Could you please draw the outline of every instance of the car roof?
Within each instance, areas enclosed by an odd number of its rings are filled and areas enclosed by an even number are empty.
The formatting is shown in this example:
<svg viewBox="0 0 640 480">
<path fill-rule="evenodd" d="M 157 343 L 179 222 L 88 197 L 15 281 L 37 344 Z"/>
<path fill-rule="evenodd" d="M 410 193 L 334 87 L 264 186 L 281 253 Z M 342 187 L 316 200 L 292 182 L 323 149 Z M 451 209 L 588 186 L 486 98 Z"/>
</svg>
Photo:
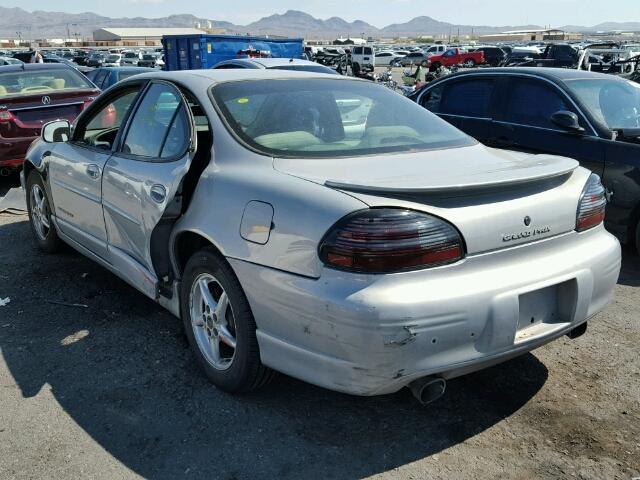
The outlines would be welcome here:
<svg viewBox="0 0 640 480">
<path fill-rule="evenodd" d="M 195 86 L 201 86 L 204 81 L 210 85 L 223 82 L 249 80 L 274 79 L 325 79 L 329 78 L 333 80 L 367 81 L 348 77 L 312 72 L 292 70 L 264 69 L 218 69 L 198 70 L 168 71 L 160 71 L 156 70 L 152 72 L 139 74 L 134 78 L 139 79 L 159 79 L 179 82 L 187 86 L 191 85 Z"/>
<path fill-rule="evenodd" d="M 213 67 L 214 69 L 222 65 L 235 64 L 244 64 L 251 68 L 261 68 L 268 69 L 291 65 L 320 65 L 315 62 L 307 60 L 288 58 L 242 58 L 238 59 L 233 59 L 220 62 Z"/>
<path fill-rule="evenodd" d="M 127 66 L 121 66 L 119 67 L 100 67 L 99 69 L 117 72 L 125 71 L 137 71 L 141 73 L 145 72 L 149 72 L 156 71 L 155 69 L 147 67 Z"/>
<path fill-rule="evenodd" d="M 580 79 L 618 79 L 618 77 L 608 74 L 583 70 L 545 67 L 498 67 L 496 68 L 487 68 L 470 70 L 456 73 L 445 78 L 450 78 L 476 74 L 525 74 L 537 76 L 551 80 L 562 81 Z"/>
<path fill-rule="evenodd" d="M 0 73 L 14 72 L 25 71 L 29 71 L 33 70 L 36 71 L 40 70 L 59 69 L 64 68 L 74 70 L 73 68 L 64 63 L 23 63 L 21 64 L 0 66 Z"/>
</svg>

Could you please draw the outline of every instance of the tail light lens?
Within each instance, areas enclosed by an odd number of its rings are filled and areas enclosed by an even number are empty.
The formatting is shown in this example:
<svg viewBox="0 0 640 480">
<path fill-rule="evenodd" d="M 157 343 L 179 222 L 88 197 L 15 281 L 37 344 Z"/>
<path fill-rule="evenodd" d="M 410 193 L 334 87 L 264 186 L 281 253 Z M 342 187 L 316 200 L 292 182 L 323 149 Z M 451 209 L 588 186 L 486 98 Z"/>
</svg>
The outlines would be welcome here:
<svg viewBox="0 0 640 480">
<path fill-rule="evenodd" d="M 92 104 L 96 97 L 89 97 L 83 101 L 82 110 L 84 110 L 89 106 Z"/>
<path fill-rule="evenodd" d="M 430 215 L 410 210 L 391 208 L 381 208 L 359 211 L 347 216 L 334 225 L 321 242 L 319 251 L 321 260 L 330 267 L 356 272 L 377 273 L 386 273 L 425 268 L 457 262 L 464 257 L 464 249 L 461 236 L 451 224 Z"/>
<path fill-rule="evenodd" d="M 576 230 L 580 232 L 594 227 L 600 224 L 604 221 L 605 215 L 606 199 L 605 190 L 600 180 L 599 176 L 595 174 L 591 174 L 585 186 L 581 196 L 577 213 Z"/>
<path fill-rule="evenodd" d="M 4 110 L 0 110 L 0 122 L 9 122 L 13 121 L 15 117 L 14 116 L 11 111 L 6 110 L 2 109 Z"/>
</svg>

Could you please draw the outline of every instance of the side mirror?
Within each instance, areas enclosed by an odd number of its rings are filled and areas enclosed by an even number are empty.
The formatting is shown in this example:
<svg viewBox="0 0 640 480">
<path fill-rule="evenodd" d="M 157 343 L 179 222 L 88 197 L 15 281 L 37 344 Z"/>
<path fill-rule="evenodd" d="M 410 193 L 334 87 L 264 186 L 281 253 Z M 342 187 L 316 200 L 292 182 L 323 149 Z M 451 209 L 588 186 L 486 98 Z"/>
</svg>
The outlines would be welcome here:
<svg viewBox="0 0 640 480">
<path fill-rule="evenodd" d="M 71 127 L 69 122 L 66 120 L 55 120 L 44 125 L 42 129 L 42 138 L 45 142 L 50 143 L 66 142 L 69 140 Z"/>
<path fill-rule="evenodd" d="M 581 133 L 585 131 L 580 125 L 578 116 L 574 113 L 569 111 L 558 111 L 551 116 L 551 121 L 556 125 L 568 131 L 576 133 Z"/>
</svg>

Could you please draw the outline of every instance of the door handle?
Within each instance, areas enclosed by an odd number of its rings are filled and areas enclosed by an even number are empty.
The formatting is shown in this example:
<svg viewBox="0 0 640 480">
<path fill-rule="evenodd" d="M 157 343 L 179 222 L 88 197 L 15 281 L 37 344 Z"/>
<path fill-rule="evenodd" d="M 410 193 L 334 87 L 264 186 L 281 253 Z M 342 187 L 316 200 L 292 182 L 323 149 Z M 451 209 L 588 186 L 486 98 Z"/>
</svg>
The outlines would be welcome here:
<svg viewBox="0 0 640 480">
<path fill-rule="evenodd" d="M 157 203 L 163 203 L 166 197 L 166 190 L 164 186 L 159 184 L 156 184 L 151 187 L 150 191 L 150 195 L 153 201 Z"/>
<path fill-rule="evenodd" d="M 100 175 L 100 169 L 99 165 L 91 164 L 87 166 L 86 170 L 86 174 L 93 179 L 97 179 Z"/>
</svg>

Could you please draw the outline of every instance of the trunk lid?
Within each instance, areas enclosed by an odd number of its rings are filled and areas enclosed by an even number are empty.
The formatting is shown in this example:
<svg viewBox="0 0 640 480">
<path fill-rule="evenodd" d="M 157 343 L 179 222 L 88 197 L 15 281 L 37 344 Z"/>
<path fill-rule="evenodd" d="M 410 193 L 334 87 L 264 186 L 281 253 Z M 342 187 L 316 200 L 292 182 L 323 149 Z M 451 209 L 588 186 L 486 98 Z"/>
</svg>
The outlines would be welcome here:
<svg viewBox="0 0 640 480">
<path fill-rule="evenodd" d="M 371 207 L 394 206 L 419 210 L 444 218 L 457 227 L 465 239 L 467 253 L 472 254 L 490 251 L 539 240 L 574 230 L 579 199 L 589 174 L 574 160 L 563 157 L 528 154 L 491 149 L 480 145 L 469 147 L 398 155 L 327 159 L 274 159 L 274 166 L 278 171 L 343 191 L 361 200 Z"/>
<path fill-rule="evenodd" d="M 14 138 L 38 136 L 43 125 L 48 122 L 59 119 L 66 119 L 72 122 L 78 116 L 85 106 L 85 102 L 99 95 L 99 89 L 84 89 L 80 90 L 47 93 L 39 92 L 35 94 L 3 99 L 0 99 L 0 108 L 5 107 L 16 120 L 8 122 L 0 122 L 0 136 L 7 138 Z"/>
</svg>

